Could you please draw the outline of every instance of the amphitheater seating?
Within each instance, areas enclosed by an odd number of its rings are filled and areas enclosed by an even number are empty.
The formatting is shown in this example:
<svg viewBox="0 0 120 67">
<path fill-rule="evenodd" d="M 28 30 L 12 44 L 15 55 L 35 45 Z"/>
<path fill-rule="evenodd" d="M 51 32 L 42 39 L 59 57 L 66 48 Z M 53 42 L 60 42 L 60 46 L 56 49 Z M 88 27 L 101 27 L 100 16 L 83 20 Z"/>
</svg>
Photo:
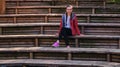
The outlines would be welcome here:
<svg viewBox="0 0 120 67">
<path fill-rule="evenodd" d="M 47 35 L 43 34 L 45 35 L 41 34 L 43 35 L 1 35 L 0 38 L 1 43 L 0 44 L 1 46 L 0 47 L 27 47 L 32 46 L 30 47 L 34 46 L 38 46 L 36 47 L 41 46 L 45 46 L 43 47 L 51 46 L 53 43 L 54 42 L 57 40 L 57 36 L 53 35 Z M 97 48 L 117 48 L 115 49 L 119 48 L 120 42 L 119 44 L 120 40 L 119 41 L 120 37 L 119 36 L 115 36 L 101 35 L 85 35 L 83 36 L 79 36 L 71 37 L 70 44 L 72 47 L 84 47 L 88 48 L 86 47 Z M 61 47 L 65 46 L 63 42 L 61 42 Z"/>
<path fill-rule="evenodd" d="M 32 23 L 41 23 L 42 22 L 49 23 L 47 22 L 51 23 L 55 23 L 59 22 L 62 14 L 8 14 L 4 15 L 0 15 L 0 18 L 1 22 L 0 23 L 29 23 L 27 22 Z M 119 22 L 120 18 L 120 14 L 77 14 L 79 23 L 119 23 L 120 21 Z"/>
<path fill-rule="evenodd" d="M 60 0 L 33 0 L 35 1 L 31 0 L 16 0 L 18 1 L 13 0 L 9 1 L 11 0 L 7 0 L 7 2 L 12 2 L 11 5 L 11 6 L 18 5 L 23 5 L 21 6 L 26 5 L 24 6 L 29 5 L 30 6 L 32 2 L 33 7 L 34 6 L 37 5 L 41 5 L 39 6 L 44 5 L 44 6 L 47 5 L 55 5 L 53 6 L 60 5 L 66 5 L 66 2 L 68 1 Z M 105 0 L 88 0 L 90 1 L 86 0 L 70 0 L 69 3 L 70 4 L 80 6 L 80 5 L 85 6 L 83 5 L 87 4 L 87 6 L 100 6 L 98 5 L 102 6 L 105 6 L 106 2 L 105 4 Z M 9 5 L 9 4 L 8 3 L 8 5 Z"/>
<path fill-rule="evenodd" d="M 5 66 L 13 67 L 17 67 L 15 66 L 20 67 L 72 67 L 70 66 L 79 67 L 119 67 L 120 65 L 116 63 L 101 62 L 99 61 L 100 62 L 94 61 L 72 61 L 66 60 L 68 61 L 64 60 L 44 60 L 30 59 L 21 59 L 17 60 L 0 60 L 2 62 L 1 64 L 0 62 L 1 66 L 7 67 Z"/>
<path fill-rule="evenodd" d="M 120 55 L 119 56 L 120 52 L 120 49 L 114 49 L 98 48 L 61 48 L 45 47 L 26 47 L 28 48 L 24 47 L 20 47 L 16 48 L 1 48 L 0 51 L 0 56 L 1 54 L 0 59 L 6 60 L 4 59 L 46 59 L 53 60 L 51 59 L 58 60 L 81 60 L 85 61 L 86 60 L 91 61 L 89 60 L 94 61 L 100 61 L 115 62 L 120 62 L 119 60 L 117 60 Z M 96 54 L 96 58 L 95 56 Z"/>
<path fill-rule="evenodd" d="M 5 24 L 1 24 L 0 27 L 1 31 L 0 32 L 2 35 L 17 35 L 17 34 L 21 35 L 24 34 L 22 35 L 27 34 L 53 34 L 51 35 L 58 33 L 59 25 L 59 23 L 15 23 L 17 24 L 11 23 L 3 23 Z M 88 35 L 118 35 L 120 34 L 119 32 L 119 28 L 120 24 L 118 23 L 114 24 L 116 23 L 78 23 L 79 29 L 81 30 L 81 34 Z"/>
<path fill-rule="evenodd" d="M 120 67 L 120 38 L 119 33 L 120 35 L 120 5 L 119 3 L 111 2 L 108 0 L 6 0 L 6 9 L 5 14 L 0 15 L 0 67 Z M 66 48 L 66 47 L 63 40 L 61 40 L 59 48 L 54 48 L 50 46 L 56 41 L 58 36 L 54 35 L 58 32 L 60 19 L 62 14 L 65 12 L 65 8 L 66 4 L 71 4 L 75 7 L 74 8 L 73 12 L 75 12 L 77 17 L 78 17 L 78 25 L 82 35 L 72 36 L 70 38 L 70 44 L 71 48 Z"/>
<path fill-rule="evenodd" d="M 8 14 L 37 14 L 35 13 L 40 14 L 45 13 L 43 14 L 50 13 L 58 13 L 56 14 L 61 13 L 63 13 L 64 9 L 65 11 L 65 6 L 17 6 L 13 7 L 7 7 L 7 10 L 9 10 L 5 12 Z M 111 7 L 97 6 L 88 6 L 90 7 L 86 6 L 74 6 L 74 8 L 73 12 L 77 13 L 78 14 L 111 14 L 109 13 L 113 14 L 112 13 L 118 14 L 117 13 L 119 14 L 120 12 L 119 8 L 120 9 L 119 7 Z"/>
<path fill-rule="evenodd" d="M 13 0 L 11 1 L 7 0 L 6 3 L 7 1 L 7 9 L 6 13 L 9 14 L 29 14 L 33 13 L 31 14 L 40 13 L 63 13 L 65 6 L 63 4 L 67 4 L 65 3 L 67 2 L 61 2 L 62 1 L 60 0 L 53 0 L 55 1 L 51 0 L 33 0 L 35 1 L 31 0 L 16 0 L 18 1 Z M 95 14 L 96 13 L 104 14 L 105 12 L 105 14 L 114 13 L 119 14 L 120 10 L 119 12 L 119 7 L 114 7 L 113 5 L 109 7 L 110 6 L 106 6 L 106 4 L 107 0 L 106 1 L 104 0 L 92 0 L 86 1 L 88 0 L 84 1 L 86 0 L 74 0 L 74 2 L 71 0 L 71 2 L 74 6 L 75 4 L 74 11 L 75 12 L 80 14 L 81 12 L 82 14 L 86 13 L 90 14 L 89 13 Z M 33 4 L 32 5 L 32 6 L 29 5 Z M 61 3 L 62 3 L 62 5 L 60 4 Z M 83 5 L 86 4 L 88 5 Z"/>
</svg>

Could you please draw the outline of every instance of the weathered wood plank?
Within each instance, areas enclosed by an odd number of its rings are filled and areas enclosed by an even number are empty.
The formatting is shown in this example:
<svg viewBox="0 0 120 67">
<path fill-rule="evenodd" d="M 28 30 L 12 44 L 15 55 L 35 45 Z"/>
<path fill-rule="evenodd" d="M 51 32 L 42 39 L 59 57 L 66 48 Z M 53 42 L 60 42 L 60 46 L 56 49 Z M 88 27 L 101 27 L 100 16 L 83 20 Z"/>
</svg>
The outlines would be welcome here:
<svg viewBox="0 0 120 67">
<path fill-rule="evenodd" d="M 15 9 L 16 8 L 20 9 L 25 8 L 25 9 L 29 8 L 33 9 L 31 8 L 37 8 L 35 9 L 40 8 L 52 8 L 50 9 L 55 8 L 59 8 L 57 9 L 62 8 L 67 8 L 64 6 L 15 6 L 11 7 L 9 6 L 6 8 L 11 9 Z M 111 9 L 120 9 L 120 7 L 115 7 L 109 6 L 103 7 L 105 6 L 73 6 L 73 8 L 91 8 L 91 9 L 95 8 L 93 9 L 97 8 L 95 9 L 102 8 L 100 9 L 104 8 L 102 9 L 108 9 L 106 8 Z"/>
<path fill-rule="evenodd" d="M 13 48 L 2 48 L 1 47 L 0 52 L 57 52 L 70 53 L 70 52 L 73 53 L 98 53 L 103 54 L 101 53 L 106 54 L 120 54 L 120 49 L 116 49 L 106 48 L 108 49 L 104 48 L 68 48 L 70 49 L 66 48 L 60 48 L 46 47 L 27 47 L 29 48 L 23 47 L 17 47 Z"/>
<path fill-rule="evenodd" d="M 112 61 L 116 62 L 120 62 L 120 61 L 115 60 L 117 61 L 113 60 L 116 59 L 118 59 L 120 57 L 119 53 L 120 55 L 120 49 L 113 49 L 107 48 L 109 49 L 101 48 L 68 48 L 70 49 L 66 48 L 60 48 L 44 47 L 31 47 L 25 48 L 27 47 L 21 47 L 23 48 L 17 47 L 19 48 L 1 48 L 0 51 L 1 55 L 0 53 L 0 58 L 4 59 L 8 59 L 4 57 L 6 57 L 6 56 L 10 59 L 14 58 L 18 59 L 22 58 L 20 59 L 29 58 L 29 56 L 31 60 L 32 58 L 39 59 L 47 59 L 66 60 L 64 59 L 69 60 L 89 60 L 94 61 L 92 60 L 97 61 L 107 61 L 111 62 Z M 7 56 L 8 55 L 10 56 Z"/>
<path fill-rule="evenodd" d="M 0 0 L 0 14 L 4 14 L 5 13 L 6 5 L 4 4 L 6 4 L 5 0 Z"/>
<path fill-rule="evenodd" d="M 57 40 L 57 36 L 53 35 L 42 35 L 44 36 L 40 35 L 35 35 L 31 36 L 33 35 L 27 36 L 23 35 L 21 36 L 17 35 L 19 36 L 12 36 L 0 37 L 0 45 L 1 45 L 0 47 L 19 47 L 17 46 L 21 47 L 25 47 L 36 46 L 37 43 L 37 46 L 45 47 L 49 47 Z M 105 36 L 101 35 L 102 37 L 98 36 L 100 37 L 96 37 L 95 35 L 90 37 L 91 36 L 88 36 L 84 35 L 86 36 L 76 37 L 70 37 L 70 45 L 71 47 L 75 47 L 76 46 L 75 39 L 79 39 L 76 41 L 78 41 L 77 43 L 78 47 L 85 47 L 89 48 L 87 47 L 96 48 L 94 47 L 99 48 L 118 48 L 119 43 L 118 42 L 119 37 L 115 36 L 117 37 L 110 37 L 112 36 L 108 37 L 104 37 Z M 61 41 L 60 45 L 61 47 L 65 47 L 65 45 L 64 41 Z M 35 43 L 35 39 L 38 38 L 38 42 Z"/>
<path fill-rule="evenodd" d="M 38 23 L 45 22 L 49 23 L 47 22 L 54 23 L 52 22 L 56 23 L 60 22 L 60 19 L 62 14 L 8 14 L 4 15 L 0 15 L 0 19 L 1 21 L 0 22 L 3 23 L 7 23 L 11 22 L 16 23 L 29 23 L 27 22 L 32 23 Z M 93 14 L 95 15 L 89 14 L 77 14 L 78 20 L 80 23 L 85 23 L 83 22 L 87 23 L 86 22 L 90 23 L 88 22 L 93 23 L 119 23 L 120 22 L 119 19 L 120 19 L 119 14 Z M 88 19 L 86 18 L 89 17 Z"/>
<path fill-rule="evenodd" d="M 34 14 L 32 13 L 37 14 L 35 13 L 39 14 L 44 13 L 44 14 L 49 13 L 64 13 L 65 9 L 65 6 L 23 6 L 9 7 L 8 5 L 6 13 L 9 14 L 16 14 L 14 13 L 21 14 Z M 106 13 L 104 14 L 116 14 L 114 13 L 119 14 L 119 10 L 120 8 L 118 7 L 110 7 L 96 6 L 74 6 L 74 8 L 73 12 L 75 12 L 77 14 L 92 14 L 90 13 L 94 14 L 98 13 L 99 15 L 100 13 L 102 14 Z M 15 12 L 16 10 L 17 8 L 17 12 Z"/>
<path fill-rule="evenodd" d="M 46 35 L 41 34 L 37 35 L 0 35 L 0 38 L 34 38 L 38 37 L 43 38 L 52 38 L 50 37 L 56 38 L 58 36 L 54 35 Z M 116 36 L 102 35 L 87 35 L 81 36 L 77 35 L 79 36 L 74 36 L 70 38 L 94 38 L 92 39 L 97 38 L 103 38 L 116 39 L 120 38 L 120 36 Z"/>
<path fill-rule="evenodd" d="M 31 27 L 34 26 L 44 26 L 42 27 L 47 26 L 59 26 L 61 24 L 59 23 L 14 23 L 16 24 L 12 23 L 2 23 L 4 24 L 0 24 L 0 27 L 22 27 L 27 26 L 25 27 L 29 26 Z M 120 25 L 119 23 L 78 23 L 79 26 L 104 26 L 113 27 L 111 26 L 119 27 Z"/>
<path fill-rule="evenodd" d="M 95 66 L 100 67 L 115 67 L 113 66 L 119 67 L 120 65 L 119 63 L 110 63 L 106 62 L 94 61 L 75 61 L 61 60 L 44 60 L 30 59 L 21 59 L 17 60 L 0 60 L 2 62 L 0 64 L 12 65 L 13 64 L 18 64 L 18 65 L 20 64 L 24 65 L 22 64 L 31 65 L 35 65 L 35 64 L 39 65 L 43 64 L 41 65 L 52 65 L 50 64 L 54 65 L 58 65 L 59 67 L 59 65 L 72 66 L 88 66 L 97 67 Z M 56 62 L 57 62 L 57 63 L 56 64 Z"/>
<path fill-rule="evenodd" d="M 6 14 L 4 15 L 0 15 L 0 17 L 19 17 L 22 16 L 20 17 L 25 16 L 62 16 L 62 14 Z M 76 14 L 76 16 L 95 16 L 98 17 L 96 16 L 101 17 L 119 17 L 120 15 L 120 14 Z"/>
</svg>

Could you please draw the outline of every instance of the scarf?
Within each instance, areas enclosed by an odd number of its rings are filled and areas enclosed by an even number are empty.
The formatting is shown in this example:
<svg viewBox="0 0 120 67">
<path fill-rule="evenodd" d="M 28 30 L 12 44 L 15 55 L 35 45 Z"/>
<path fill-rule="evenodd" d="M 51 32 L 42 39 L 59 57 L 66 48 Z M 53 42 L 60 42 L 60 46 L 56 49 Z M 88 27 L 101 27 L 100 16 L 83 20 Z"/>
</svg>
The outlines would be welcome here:
<svg viewBox="0 0 120 67">
<path fill-rule="evenodd" d="M 62 15 L 62 20 L 63 26 L 64 28 L 67 23 L 67 13 L 66 13 Z M 71 13 L 70 19 L 71 21 L 74 17 L 74 13 Z"/>
</svg>

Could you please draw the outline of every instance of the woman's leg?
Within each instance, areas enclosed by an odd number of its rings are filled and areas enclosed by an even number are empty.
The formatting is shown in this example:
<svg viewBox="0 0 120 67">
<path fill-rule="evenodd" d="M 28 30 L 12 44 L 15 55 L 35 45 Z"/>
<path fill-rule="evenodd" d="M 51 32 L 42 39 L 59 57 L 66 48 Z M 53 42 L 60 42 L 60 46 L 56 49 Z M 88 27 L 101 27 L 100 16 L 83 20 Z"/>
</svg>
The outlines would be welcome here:
<svg viewBox="0 0 120 67">
<path fill-rule="evenodd" d="M 63 33 L 64 39 L 66 46 L 69 46 L 69 36 L 73 36 L 72 35 L 71 29 L 69 29 L 65 28 L 64 35 Z"/>
<path fill-rule="evenodd" d="M 53 45 L 53 46 L 58 47 L 59 45 L 59 43 L 62 38 L 63 37 L 64 37 L 65 45 L 68 46 L 69 46 L 69 36 L 73 36 L 72 35 L 71 29 L 63 28 L 62 29 L 59 35 L 58 39 Z"/>
<path fill-rule="evenodd" d="M 62 38 L 64 31 L 63 27 L 61 31 L 59 34 L 58 40 L 51 46 L 56 47 L 60 46 L 59 45 L 59 43 Z"/>
<path fill-rule="evenodd" d="M 64 35 L 64 39 L 66 46 L 69 46 L 69 40 L 68 35 L 64 34 L 63 37 Z"/>
</svg>

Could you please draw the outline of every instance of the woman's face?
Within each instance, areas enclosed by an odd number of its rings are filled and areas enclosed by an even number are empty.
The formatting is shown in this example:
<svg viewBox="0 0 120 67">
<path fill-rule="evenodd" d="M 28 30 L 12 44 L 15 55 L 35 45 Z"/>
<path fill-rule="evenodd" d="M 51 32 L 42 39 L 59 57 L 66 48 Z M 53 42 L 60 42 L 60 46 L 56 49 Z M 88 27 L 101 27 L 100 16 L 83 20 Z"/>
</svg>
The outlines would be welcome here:
<svg viewBox="0 0 120 67">
<path fill-rule="evenodd" d="M 70 12 L 71 14 L 73 10 L 72 7 L 67 7 L 66 10 L 66 12 L 70 14 Z"/>
</svg>

